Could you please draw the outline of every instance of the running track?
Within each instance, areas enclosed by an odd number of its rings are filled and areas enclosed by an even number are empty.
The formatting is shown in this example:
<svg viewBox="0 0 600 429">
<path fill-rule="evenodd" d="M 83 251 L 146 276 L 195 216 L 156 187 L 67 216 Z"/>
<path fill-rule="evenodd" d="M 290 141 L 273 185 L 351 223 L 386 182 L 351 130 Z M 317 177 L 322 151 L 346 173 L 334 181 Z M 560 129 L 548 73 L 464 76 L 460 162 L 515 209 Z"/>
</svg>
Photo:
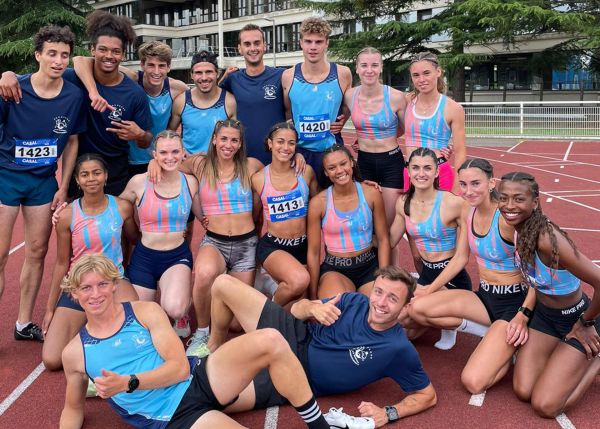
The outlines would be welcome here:
<svg viewBox="0 0 600 429">
<path fill-rule="evenodd" d="M 485 157 L 494 163 L 497 177 L 511 171 L 521 170 L 534 174 L 541 186 L 542 208 L 551 218 L 568 231 L 583 253 L 600 266 L 600 146 L 600 142 L 562 142 L 524 141 L 512 147 L 469 147 L 469 156 Z M 597 406 L 600 402 L 600 381 L 599 376 L 578 406 L 556 420 L 545 420 L 537 417 L 528 405 L 518 401 L 512 393 L 510 375 L 484 395 L 471 396 L 460 385 L 459 374 L 476 342 L 475 337 L 460 335 L 454 350 L 444 352 L 433 347 L 438 334 L 433 332 L 418 340 L 416 344 L 425 367 L 437 391 L 438 406 L 422 414 L 388 427 L 406 427 L 407 423 L 414 427 L 472 428 L 537 428 L 590 429 L 598 427 Z M 20 219 L 15 227 L 11 245 L 11 254 L 6 273 L 6 289 L 0 305 L 0 314 L 4 315 L 0 320 L 0 428 L 38 429 L 57 426 L 63 401 L 65 382 L 62 372 L 52 373 L 44 370 L 41 364 L 41 344 L 13 341 L 12 336 L 18 301 L 18 277 L 24 256 L 22 223 Z M 325 412 L 330 406 L 343 407 L 348 413 L 357 415 L 356 407 L 361 400 L 369 400 L 381 406 L 400 400 L 400 392 L 391 380 L 385 380 L 348 395 L 320 398 L 319 403 Z M 268 410 L 240 414 L 236 417 L 239 422 L 252 428 L 298 428 L 305 427 L 290 406 Z M 87 400 L 85 428 L 126 428 L 101 399 Z M 43 317 L 51 273 L 55 258 L 55 244 L 53 236 L 46 262 L 46 270 L 34 317 L 39 323 Z M 471 260 L 468 269 L 475 279 L 475 264 Z M 195 237 L 193 249 L 197 249 L 199 237 Z M 592 289 L 586 285 L 586 292 L 591 295 Z"/>
</svg>

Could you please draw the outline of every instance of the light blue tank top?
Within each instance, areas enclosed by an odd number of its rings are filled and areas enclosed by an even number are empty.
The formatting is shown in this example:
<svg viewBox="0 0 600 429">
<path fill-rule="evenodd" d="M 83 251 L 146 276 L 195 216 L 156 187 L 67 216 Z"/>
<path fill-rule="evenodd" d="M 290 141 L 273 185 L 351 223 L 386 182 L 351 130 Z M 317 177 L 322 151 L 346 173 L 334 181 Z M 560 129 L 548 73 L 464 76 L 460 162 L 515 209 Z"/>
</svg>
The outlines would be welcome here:
<svg viewBox="0 0 600 429">
<path fill-rule="evenodd" d="M 185 104 L 181 116 L 183 135 L 183 142 L 185 150 L 190 154 L 203 153 L 207 152 L 212 134 L 216 123 L 220 120 L 226 120 L 228 117 L 225 106 L 225 102 L 226 90 L 220 89 L 221 93 L 217 101 L 211 107 L 205 108 L 196 107 L 193 103 L 191 94 L 191 90 L 186 91 L 185 96 Z"/>
<path fill-rule="evenodd" d="M 468 240 L 471 251 L 476 257 L 479 266 L 495 271 L 514 272 L 519 270 L 515 263 L 514 259 L 515 249 L 514 244 L 508 242 L 501 236 L 499 228 L 499 221 L 500 213 L 498 209 L 495 210 L 491 225 L 486 235 L 479 235 L 474 231 L 473 220 L 475 209 L 471 207 L 468 218 Z"/>
<path fill-rule="evenodd" d="M 432 210 L 428 219 L 419 223 L 414 223 L 408 215 L 405 220 L 407 234 L 411 236 L 419 249 L 430 252 L 439 252 L 453 250 L 456 246 L 456 240 L 457 228 L 445 226 L 442 221 L 440 208 L 444 191 L 438 190 L 436 198 Z"/>
<path fill-rule="evenodd" d="M 541 293 L 552 296 L 559 295 L 567 295 L 577 290 L 580 286 L 580 280 L 567 270 L 561 269 L 554 269 L 547 266 L 543 263 L 536 250 L 535 267 L 529 267 L 527 275 L 532 286 Z M 515 262 L 521 267 L 521 261 L 517 251 L 515 255 Z"/>
<path fill-rule="evenodd" d="M 93 337 L 89 334 L 85 326 L 80 330 L 79 334 L 83 347 L 86 372 L 91 379 L 100 376 L 102 368 L 122 375 L 139 374 L 153 369 L 163 364 L 163 360 L 154 347 L 150 333 L 137 319 L 129 302 L 124 302 L 125 320 L 119 331 L 110 337 L 101 339 Z M 181 400 L 190 384 L 192 376 L 186 380 L 167 387 L 148 390 L 137 390 L 132 393 L 120 393 L 107 400 L 119 415 L 129 424 L 135 427 L 164 427 L 160 423 L 169 421 L 172 417 Z"/>
<path fill-rule="evenodd" d="M 146 93 L 149 103 L 152 120 L 152 126 L 151 131 L 154 137 L 160 132 L 167 128 L 171 113 L 172 107 L 172 100 L 170 90 L 169 79 L 165 78 L 162 92 L 156 96 L 152 96 Z M 130 148 L 129 151 L 129 164 L 137 165 L 142 164 L 147 164 L 152 158 L 153 144 L 146 148 L 139 148 L 135 141 L 129 141 Z M 143 89 L 143 71 L 138 71 L 138 83 Z"/>
<path fill-rule="evenodd" d="M 289 93 L 293 121 L 299 134 L 298 145 L 304 149 L 316 152 L 323 152 L 335 143 L 335 137 L 330 131 L 330 124 L 336 120 L 343 98 L 343 94 L 339 83 L 336 63 L 330 63 L 330 71 L 328 75 L 322 82 L 316 83 L 307 82 L 302 75 L 301 64 L 296 64 L 294 71 L 294 78 Z"/>
</svg>

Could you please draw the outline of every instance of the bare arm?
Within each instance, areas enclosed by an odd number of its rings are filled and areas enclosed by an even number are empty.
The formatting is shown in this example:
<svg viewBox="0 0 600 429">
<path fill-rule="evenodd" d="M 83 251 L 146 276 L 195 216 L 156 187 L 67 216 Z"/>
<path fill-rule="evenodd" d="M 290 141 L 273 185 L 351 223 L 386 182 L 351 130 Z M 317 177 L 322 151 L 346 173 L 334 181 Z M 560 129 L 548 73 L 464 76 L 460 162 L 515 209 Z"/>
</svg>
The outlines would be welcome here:
<svg viewBox="0 0 600 429">
<path fill-rule="evenodd" d="M 83 353 L 81 343 L 77 336 L 67 345 L 62 354 L 62 359 L 65 376 L 67 382 L 64 407 L 61 414 L 60 423 L 59 427 L 62 429 L 78 429 L 82 427 L 84 419 L 85 401 L 85 397 L 88 381 L 83 365 Z"/>
<path fill-rule="evenodd" d="M 303 299 L 293 304 L 290 311 L 295 318 L 302 320 L 314 319 L 318 322 L 324 325 L 329 326 L 336 322 L 341 314 L 341 310 L 335 305 L 341 300 L 341 294 L 339 293 L 330 300 L 324 303 L 320 300 L 313 300 Z"/>
<path fill-rule="evenodd" d="M 318 294 L 318 286 L 320 274 L 321 229 L 321 219 L 323 210 L 325 206 L 325 190 L 310 200 L 307 221 L 307 234 L 308 238 L 307 249 L 307 267 L 310 275 L 309 294 L 309 299 L 316 299 Z"/>
<path fill-rule="evenodd" d="M 91 101 L 91 105 L 93 109 L 100 112 L 104 112 L 107 109 L 114 110 L 114 107 L 109 104 L 98 92 L 93 70 L 94 68 L 94 58 L 90 57 L 76 56 L 73 59 L 73 67 L 76 75 L 81 81 L 88 92 L 88 95 Z"/>
<path fill-rule="evenodd" d="M 76 161 L 78 149 L 78 135 L 71 135 L 68 140 L 67 144 L 61 156 L 62 160 L 62 166 L 61 183 L 54 197 L 51 205 L 51 209 L 54 210 L 64 202 L 67 200 L 67 194 L 72 174 Z"/>
<path fill-rule="evenodd" d="M 286 120 L 292 119 L 291 104 L 289 97 L 289 93 L 293 79 L 293 74 L 294 72 L 293 67 L 284 71 L 282 75 L 282 83 L 284 98 L 284 104 L 286 112 Z"/>
<path fill-rule="evenodd" d="M 232 93 L 227 92 L 225 98 L 225 106 L 227 114 L 230 119 L 236 119 L 237 109 L 236 101 Z M 221 89 L 224 91 L 226 90 Z"/>
<path fill-rule="evenodd" d="M 452 142 L 454 154 L 454 160 L 453 164 L 455 172 L 458 172 L 459 167 L 463 164 L 466 159 L 467 152 L 466 145 L 465 114 L 463 107 L 453 101 L 449 104 L 450 127 L 452 131 Z M 453 189 L 457 194 L 459 190 L 458 183 L 458 175 L 455 174 Z"/>
<path fill-rule="evenodd" d="M 181 114 L 182 114 L 185 102 L 185 92 L 179 95 L 174 99 L 172 108 L 171 112 L 171 116 L 168 125 L 168 129 L 171 130 L 176 131 L 179 126 L 180 126 L 181 122 Z"/>
<path fill-rule="evenodd" d="M 120 213 L 123 219 L 123 225 L 122 230 L 130 244 L 134 244 L 137 243 L 140 237 L 140 232 L 134 218 L 133 204 L 126 200 L 119 198 L 118 202 L 119 208 Z"/>
<path fill-rule="evenodd" d="M 396 212 L 394 220 L 390 228 L 390 244 L 393 249 L 399 242 L 406 231 L 405 221 L 404 216 L 404 200 L 402 197 L 397 199 L 396 206 L 395 208 Z"/>
<path fill-rule="evenodd" d="M 0 96 L 6 101 L 15 101 L 18 105 L 22 98 L 22 91 L 19 83 L 17 79 L 17 75 L 11 71 L 6 71 L 2 73 L 0 81 Z"/>
<path fill-rule="evenodd" d="M 177 97 L 182 93 L 183 93 L 190 88 L 183 81 L 171 78 L 167 78 L 169 79 L 169 85 L 171 93 L 171 96 L 173 100 Z"/>
<path fill-rule="evenodd" d="M 380 192 L 369 186 L 363 184 L 363 190 L 373 201 L 373 211 L 374 231 L 377 238 L 379 267 L 385 267 L 390 265 L 391 257 L 391 253 L 390 242 L 384 207 L 383 198 Z"/>
</svg>

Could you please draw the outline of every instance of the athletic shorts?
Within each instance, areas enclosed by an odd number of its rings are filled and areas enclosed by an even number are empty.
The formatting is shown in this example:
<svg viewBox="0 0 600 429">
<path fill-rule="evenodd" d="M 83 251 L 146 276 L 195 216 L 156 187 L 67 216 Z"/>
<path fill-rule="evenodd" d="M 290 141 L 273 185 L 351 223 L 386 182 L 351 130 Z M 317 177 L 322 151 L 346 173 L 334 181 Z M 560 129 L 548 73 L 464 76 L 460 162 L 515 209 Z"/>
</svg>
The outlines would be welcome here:
<svg viewBox="0 0 600 429">
<path fill-rule="evenodd" d="M 190 363 L 193 367 L 191 371 L 193 376 L 190 384 L 183 396 L 170 421 L 165 427 L 169 429 L 190 429 L 198 419 L 208 412 L 213 410 L 222 411 L 237 400 L 238 396 L 227 404 L 221 404 L 216 398 L 210 385 L 206 369 L 208 357 L 205 357 L 199 360 L 192 359 Z M 195 361 L 197 364 L 193 365 Z"/>
<path fill-rule="evenodd" d="M 150 289 L 157 290 L 157 285 L 162 275 L 170 268 L 176 265 L 181 264 L 187 266 L 192 270 L 193 262 L 193 256 L 186 241 L 176 248 L 171 250 L 157 250 L 145 247 L 140 240 L 136 245 L 131 257 L 127 272 L 129 278 L 132 284 Z"/>
<path fill-rule="evenodd" d="M 581 299 L 577 304 L 566 308 L 558 309 L 550 308 L 537 301 L 532 319 L 529 324 L 529 328 L 549 335 L 557 338 L 565 342 L 583 353 L 586 351 L 579 341 L 573 338 L 565 341 L 565 336 L 570 332 L 573 326 L 578 320 L 581 314 L 589 307 L 590 300 L 584 293 Z M 600 318 L 596 318 L 595 330 L 600 334 Z"/>
<path fill-rule="evenodd" d="M 522 283 L 507 285 L 492 285 L 480 279 L 479 289 L 476 294 L 486 309 L 492 323 L 497 320 L 503 320 L 510 322 L 517 312 L 519 307 L 523 305 L 523 302 L 527 292 L 527 286 Z"/>
<path fill-rule="evenodd" d="M 357 161 L 360 173 L 363 179 L 370 180 L 377 183 L 382 187 L 398 189 L 403 189 L 404 179 L 403 171 L 405 167 L 405 163 L 403 155 L 399 147 L 391 151 L 379 153 L 372 153 L 358 150 L 358 157 Z"/>
<path fill-rule="evenodd" d="M 451 191 L 453 187 L 454 179 L 454 172 L 447 159 L 443 157 L 439 157 L 438 162 L 439 176 L 438 174 L 439 182 L 439 189 L 447 191 Z M 404 177 L 404 192 L 408 191 L 410 184 L 410 179 L 408 173 L 408 168 L 406 168 L 403 175 Z"/>
<path fill-rule="evenodd" d="M 244 234 L 235 236 L 227 236 L 207 231 L 201 243 L 200 247 L 210 245 L 216 248 L 221 254 L 225 260 L 227 271 L 232 272 L 246 272 L 255 270 L 256 266 L 256 247 L 258 242 L 258 238 L 254 230 Z"/>
<path fill-rule="evenodd" d="M 325 189 L 332 184 L 325 174 L 322 162 L 323 156 L 323 152 L 316 152 L 308 150 L 303 148 L 297 147 L 295 152 L 302 154 L 305 159 L 306 163 L 312 167 L 315 173 L 318 184 L 321 189 Z"/>
<path fill-rule="evenodd" d="M 263 265 L 265 261 L 274 251 L 281 250 L 287 252 L 296 259 L 303 265 L 306 265 L 307 261 L 307 238 L 306 234 L 300 237 L 289 239 L 276 237 L 267 232 L 258 242 L 257 249 L 257 259 Z"/>
<path fill-rule="evenodd" d="M 451 258 L 437 262 L 430 262 L 421 258 L 423 268 L 418 280 L 418 285 L 428 285 L 432 283 L 449 263 Z M 454 278 L 445 285 L 446 288 L 451 289 L 455 289 L 472 290 L 471 280 L 464 267 Z"/>
<path fill-rule="evenodd" d="M 58 189 L 58 185 L 54 175 L 48 176 L 40 176 L 27 171 L 10 170 L 0 166 L 0 203 L 7 206 L 19 207 L 20 206 L 40 206 L 51 203 Z"/>
<path fill-rule="evenodd" d="M 265 305 L 262 311 L 256 329 L 273 328 L 279 331 L 289 344 L 292 351 L 296 356 L 302 365 L 306 374 L 308 375 L 308 348 L 311 337 L 305 322 L 297 319 L 278 305 L 267 299 Z M 253 378 L 256 396 L 255 409 L 264 409 L 276 405 L 282 405 L 287 403 L 287 399 L 280 395 L 273 385 L 267 369 L 263 369 Z"/>
<path fill-rule="evenodd" d="M 336 272 L 342 274 L 351 280 L 357 290 L 362 286 L 374 280 L 375 278 L 375 272 L 379 266 L 376 250 L 372 248 L 365 252 L 359 255 L 350 257 L 340 257 L 327 254 L 320 268 L 320 277 L 329 272 Z"/>
<path fill-rule="evenodd" d="M 130 179 L 134 176 L 139 174 L 143 174 L 147 172 L 148 168 L 148 163 L 143 163 L 145 164 L 129 164 L 128 167 L 128 178 Z"/>
</svg>

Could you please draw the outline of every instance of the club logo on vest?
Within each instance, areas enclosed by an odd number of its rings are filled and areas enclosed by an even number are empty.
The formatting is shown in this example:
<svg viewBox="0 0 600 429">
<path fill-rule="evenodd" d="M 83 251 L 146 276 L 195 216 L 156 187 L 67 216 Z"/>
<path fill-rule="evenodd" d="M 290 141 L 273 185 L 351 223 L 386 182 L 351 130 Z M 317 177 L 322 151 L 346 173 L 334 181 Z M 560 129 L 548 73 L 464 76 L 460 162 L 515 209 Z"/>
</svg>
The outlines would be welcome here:
<svg viewBox="0 0 600 429">
<path fill-rule="evenodd" d="M 54 125 L 53 132 L 59 134 L 65 134 L 67 133 L 68 125 L 70 121 L 68 120 L 70 119 L 65 116 L 58 116 L 53 118 L 54 121 Z"/>
<path fill-rule="evenodd" d="M 353 363 L 358 366 L 364 362 L 368 359 L 372 359 L 373 355 L 372 350 L 368 347 L 364 346 L 355 347 L 350 349 L 349 350 L 350 357 Z"/>
<path fill-rule="evenodd" d="M 277 89 L 276 85 L 268 84 L 263 87 L 264 93 L 264 99 L 271 100 L 277 99 L 276 98 Z"/>
<path fill-rule="evenodd" d="M 123 118 L 122 117 L 126 109 L 122 106 L 121 105 L 113 104 L 113 106 L 115 110 L 110 112 L 107 118 L 111 121 L 119 122 L 123 120 Z"/>
</svg>

